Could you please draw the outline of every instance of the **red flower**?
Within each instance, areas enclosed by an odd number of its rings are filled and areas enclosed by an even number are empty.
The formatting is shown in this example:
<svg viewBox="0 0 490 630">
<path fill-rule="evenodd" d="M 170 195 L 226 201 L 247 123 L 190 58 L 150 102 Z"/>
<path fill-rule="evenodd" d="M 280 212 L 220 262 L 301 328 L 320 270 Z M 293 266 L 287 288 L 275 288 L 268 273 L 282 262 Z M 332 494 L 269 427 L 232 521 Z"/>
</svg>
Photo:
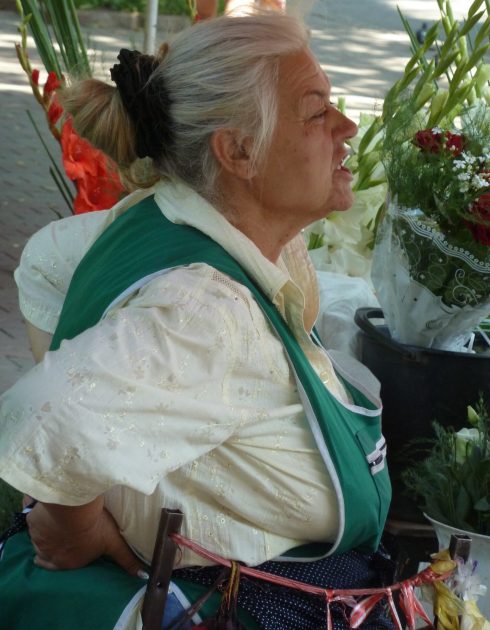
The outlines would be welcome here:
<svg viewBox="0 0 490 630">
<path fill-rule="evenodd" d="M 436 154 L 441 153 L 443 149 L 449 152 L 452 156 L 457 157 L 464 150 L 464 137 L 459 134 L 454 134 L 448 131 L 442 132 L 438 132 L 431 129 L 426 129 L 417 132 L 414 137 L 414 144 L 423 151 Z"/>
<path fill-rule="evenodd" d="M 106 155 L 93 147 L 90 143 L 82 138 L 75 132 L 69 118 L 63 125 L 61 136 L 62 157 L 65 170 L 69 178 L 75 182 L 77 189 L 77 195 L 74 202 L 74 214 L 109 208 L 119 200 L 124 190 L 114 165 Z"/>
<path fill-rule="evenodd" d="M 472 214 L 478 219 L 482 221 L 481 223 L 476 223 L 467 221 L 466 224 L 472 233 L 475 240 L 482 245 L 490 246 L 490 193 L 484 193 L 470 206 L 469 211 Z"/>
<path fill-rule="evenodd" d="M 54 71 L 49 71 L 48 77 L 44 86 L 43 93 L 44 98 L 48 97 L 52 92 L 61 87 L 61 84 Z"/>
<path fill-rule="evenodd" d="M 39 84 L 39 77 L 40 73 L 38 69 L 34 69 L 32 72 L 31 77 L 34 84 L 37 85 Z"/>
<path fill-rule="evenodd" d="M 63 113 L 63 109 L 55 97 L 54 97 L 52 102 L 49 107 L 47 115 L 48 115 L 49 122 L 53 125 L 57 122 Z"/>
<path fill-rule="evenodd" d="M 74 213 L 77 214 L 110 208 L 120 199 L 124 190 L 119 180 L 110 175 L 105 176 L 91 177 L 77 181 L 77 195 L 74 202 Z"/>
<path fill-rule="evenodd" d="M 93 157 L 93 152 L 96 151 L 88 142 L 80 137 L 74 130 L 70 118 L 63 125 L 61 133 L 61 144 L 63 164 L 68 177 L 74 181 L 85 178 L 88 175 L 96 176 L 97 170 L 97 166 Z"/>
<path fill-rule="evenodd" d="M 464 137 L 460 134 L 454 134 L 446 130 L 445 135 L 445 148 L 455 157 L 460 155 L 464 148 Z"/>
<path fill-rule="evenodd" d="M 432 129 L 426 129 L 416 132 L 414 139 L 414 144 L 421 149 L 426 152 L 435 153 L 439 153 L 441 148 L 441 133 L 434 133 Z"/>
</svg>

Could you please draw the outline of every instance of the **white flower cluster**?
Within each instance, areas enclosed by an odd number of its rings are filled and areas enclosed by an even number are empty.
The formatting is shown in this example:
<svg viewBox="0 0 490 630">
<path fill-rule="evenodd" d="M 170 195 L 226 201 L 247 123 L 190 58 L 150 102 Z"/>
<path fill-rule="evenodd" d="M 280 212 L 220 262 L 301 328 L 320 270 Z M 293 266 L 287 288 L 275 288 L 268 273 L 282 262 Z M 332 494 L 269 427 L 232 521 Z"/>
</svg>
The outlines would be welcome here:
<svg viewBox="0 0 490 630">
<path fill-rule="evenodd" d="M 490 161 L 490 148 L 485 147 L 482 156 L 475 156 L 470 153 L 462 152 L 458 158 L 453 161 L 453 170 L 460 183 L 459 190 L 461 193 L 474 192 L 479 192 L 488 187 L 490 184 L 484 174 L 487 165 Z"/>
</svg>

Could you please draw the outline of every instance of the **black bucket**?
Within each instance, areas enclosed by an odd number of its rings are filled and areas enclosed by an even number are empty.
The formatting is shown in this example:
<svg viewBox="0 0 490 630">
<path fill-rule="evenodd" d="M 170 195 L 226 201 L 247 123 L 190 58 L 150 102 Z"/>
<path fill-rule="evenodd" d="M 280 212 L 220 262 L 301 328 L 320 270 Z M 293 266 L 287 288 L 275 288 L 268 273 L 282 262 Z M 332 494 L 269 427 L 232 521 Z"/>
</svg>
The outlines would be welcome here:
<svg viewBox="0 0 490 630">
<path fill-rule="evenodd" d="M 482 352 L 470 353 L 460 353 L 400 344 L 392 339 L 386 325 L 376 324 L 370 320 L 383 320 L 383 310 L 372 308 L 361 308 L 356 311 L 355 321 L 362 331 L 360 343 L 362 361 L 375 375 L 381 383 L 381 395 L 383 403 L 383 431 L 388 447 L 388 461 L 393 488 L 393 499 L 389 518 L 408 521 L 425 522 L 421 512 L 407 495 L 399 475 L 410 461 L 407 457 L 407 443 L 416 438 L 434 438 L 432 423 L 436 419 L 442 426 L 452 426 L 457 430 L 466 424 L 467 406 L 477 403 L 481 392 L 486 402 L 490 406 L 490 349 L 477 334 L 475 347 Z"/>
</svg>

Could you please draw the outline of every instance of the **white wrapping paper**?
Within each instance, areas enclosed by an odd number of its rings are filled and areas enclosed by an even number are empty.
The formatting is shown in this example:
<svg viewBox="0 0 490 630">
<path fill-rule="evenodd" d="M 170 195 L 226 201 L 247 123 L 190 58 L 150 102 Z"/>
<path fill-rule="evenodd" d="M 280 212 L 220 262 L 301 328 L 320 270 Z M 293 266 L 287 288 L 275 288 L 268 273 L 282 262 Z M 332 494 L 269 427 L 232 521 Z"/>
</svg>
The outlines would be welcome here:
<svg viewBox="0 0 490 630">
<path fill-rule="evenodd" d="M 482 260 L 447 236 L 441 233 L 437 224 L 418 209 L 401 208 L 393 200 L 388 203 L 388 209 L 379 230 L 373 257 L 372 280 L 392 338 L 402 343 L 445 350 L 464 352 L 473 330 L 490 312 L 490 247 L 486 259 Z"/>
</svg>

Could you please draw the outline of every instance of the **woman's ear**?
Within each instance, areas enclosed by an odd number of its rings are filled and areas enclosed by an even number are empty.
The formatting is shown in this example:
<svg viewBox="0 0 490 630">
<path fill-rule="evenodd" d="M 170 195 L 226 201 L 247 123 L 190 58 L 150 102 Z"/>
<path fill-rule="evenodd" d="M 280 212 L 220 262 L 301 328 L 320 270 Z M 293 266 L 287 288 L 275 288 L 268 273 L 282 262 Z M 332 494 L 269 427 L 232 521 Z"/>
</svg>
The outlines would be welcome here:
<svg viewBox="0 0 490 630">
<path fill-rule="evenodd" d="M 237 129 L 223 128 L 215 131 L 211 138 L 211 146 L 214 156 L 225 171 L 243 179 L 249 179 L 255 174 L 250 161 L 250 154 L 253 141 L 250 136 L 245 136 Z"/>
</svg>

